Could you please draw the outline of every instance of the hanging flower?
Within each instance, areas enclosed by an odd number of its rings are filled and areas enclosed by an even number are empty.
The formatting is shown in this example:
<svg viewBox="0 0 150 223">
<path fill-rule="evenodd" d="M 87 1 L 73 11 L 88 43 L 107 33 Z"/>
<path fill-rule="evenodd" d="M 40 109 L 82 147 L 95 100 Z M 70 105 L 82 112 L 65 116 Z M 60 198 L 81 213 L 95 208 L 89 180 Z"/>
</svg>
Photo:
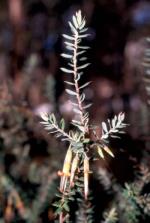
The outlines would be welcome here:
<svg viewBox="0 0 150 223">
<path fill-rule="evenodd" d="M 102 159 L 104 159 L 104 155 L 101 147 L 99 146 L 97 146 L 97 151 L 99 155 Z"/>
<path fill-rule="evenodd" d="M 89 187 L 88 189 L 89 185 L 89 181 L 88 183 L 89 179 L 89 158 L 86 156 L 85 155 L 84 162 L 84 195 L 85 199 L 87 199 L 88 193 L 89 191 Z"/>
<path fill-rule="evenodd" d="M 72 151 L 70 147 L 69 146 L 68 152 L 67 150 L 66 156 L 65 158 L 62 172 L 59 171 L 58 173 L 61 177 L 60 186 L 60 191 L 63 192 L 65 191 L 68 179 L 70 176 L 70 170 L 72 158 Z"/>
<path fill-rule="evenodd" d="M 73 160 L 71 169 L 70 182 L 70 186 L 72 187 L 73 186 L 73 182 L 76 170 L 77 170 L 77 168 L 79 160 L 78 154 L 76 154 Z"/>
<path fill-rule="evenodd" d="M 103 149 L 108 153 L 108 154 L 114 158 L 114 155 L 110 149 L 111 148 L 109 148 L 106 146 L 105 145 Z"/>
</svg>

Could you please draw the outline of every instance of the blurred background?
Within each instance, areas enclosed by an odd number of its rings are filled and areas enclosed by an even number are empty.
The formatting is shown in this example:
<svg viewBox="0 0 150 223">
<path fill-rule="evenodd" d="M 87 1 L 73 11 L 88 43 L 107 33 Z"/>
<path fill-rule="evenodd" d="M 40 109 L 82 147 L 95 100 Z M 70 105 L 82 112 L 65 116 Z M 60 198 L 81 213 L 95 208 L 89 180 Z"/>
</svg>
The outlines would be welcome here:
<svg viewBox="0 0 150 223">
<path fill-rule="evenodd" d="M 146 38 L 150 36 L 150 2 L 142 0 L 32 0 L 26 1 L 20 0 L 0 0 L 0 222 L 32 222 L 36 223 L 47 222 L 54 222 L 54 208 L 52 204 L 55 198 L 59 181 L 57 172 L 62 166 L 65 150 L 65 144 L 59 142 L 44 130 L 40 123 L 40 112 L 54 112 L 59 117 L 64 117 L 69 128 L 69 122 L 74 116 L 69 99 L 64 90 L 65 86 L 63 81 L 69 77 L 62 73 L 59 68 L 65 62 L 60 56 L 64 49 L 62 33 L 69 33 L 68 22 L 76 10 L 81 9 L 87 21 L 88 31 L 91 35 L 83 43 L 91 48 L 87 53 L 88 59 L 91 64 L 83 76 L 81 82 L 92 81 L 91 85 L 85 90 L 87 103 L 92 101 L 93 105 L 89 110 L 92 123 L 101 129 L 101 122 L 122 111 L 126 113 L 126 120 L 130 125 L 120 140 L 112 140 L 110 144 L 116 158 L 112 160 L 108 157 L 103 161 L 96 161 L 93 167 L 95 173 L 91 180 L 91 187 L 93 191 L 93 203 L 94 209 L 93 222 L 104 222 L 103 212 L 112 204 L 117 205 L 118 201 L 125 203 L 124 197 L 120 195 L 114 197 L 119 192 L 123 191 L 124 184 L 137 181 L 137 169 L 149 168 L 148 164 L 150 160 L 149 154 L 150 128 L 149 103 L 149 86 L 144 81 L 145 75 L 150 74 L 149 66 L 143 62 L 145 58 L 145 53 L 149 46 Z M 147 222 L 148 214 L 143 212 L 130 221 L 121 214 L 126 207 L 124 204 L 124 209 L 118 207 L 118 215 L 122 216 L 117 222 L 126 223 Z M 142 181 L 144 193 L 148 193 L 150 188 L 150 181 Z M 73 222 L 79 222 L 74 214 Z M 149 170 L 143 173 L 148 174 Z"/>
</svg>

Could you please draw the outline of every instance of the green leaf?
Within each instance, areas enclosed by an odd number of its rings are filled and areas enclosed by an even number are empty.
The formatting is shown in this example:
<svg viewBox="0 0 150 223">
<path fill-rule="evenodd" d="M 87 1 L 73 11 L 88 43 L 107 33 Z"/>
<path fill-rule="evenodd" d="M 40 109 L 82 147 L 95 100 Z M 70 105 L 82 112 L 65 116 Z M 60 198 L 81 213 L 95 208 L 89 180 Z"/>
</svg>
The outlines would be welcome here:
<svg viewBox="0 0 150 223">
<path fill-rule="evenodd" d="M 60 122 L 61 129 L 63 129 L 64 131 L 65 126 L 65 122 L 63 118 L 62 118 Z"/>
<path fill-rule="evenodd" d="M 52 123 L 56 123 L 56 119 L 54 114 L 51 114 L 50 116 L 50 120 Z"/>
<path fill-rule="evenodd" d="M 65 211 L 69 212 L 70 210 L 70 209 L 67 203 L 64 203 L 63 207 L 65 210 Z"/>
</svg>

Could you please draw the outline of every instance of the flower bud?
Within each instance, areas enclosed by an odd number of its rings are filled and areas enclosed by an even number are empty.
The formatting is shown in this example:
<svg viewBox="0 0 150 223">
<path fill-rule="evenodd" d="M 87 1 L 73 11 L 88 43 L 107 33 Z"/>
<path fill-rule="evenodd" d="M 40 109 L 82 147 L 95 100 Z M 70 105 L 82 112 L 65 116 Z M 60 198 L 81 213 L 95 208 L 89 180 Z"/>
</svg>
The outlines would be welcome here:
<svg viewBox="0 0 150 223">
<path fill-rule="evenodd" d="M 102 150 L 98 145 L 97 150 L 97 151 L 99 155 L 102 159 L 104 159 L 104 155 Z"/>
<path fill-rule="evenodd" d="M 111 156 L 114 158 L 114 155 L 110 149 L 106 146 L 104 146 L 104 150 Z"/>
<path fill-rule="evenodd" d="M 63 170 L 63 174 L 67 176 L 70 176 L 70 171 L 72 156 L 72 150 L 69 148 L 66 154 L 65 160 L 64 161 Z"/>
</svg>

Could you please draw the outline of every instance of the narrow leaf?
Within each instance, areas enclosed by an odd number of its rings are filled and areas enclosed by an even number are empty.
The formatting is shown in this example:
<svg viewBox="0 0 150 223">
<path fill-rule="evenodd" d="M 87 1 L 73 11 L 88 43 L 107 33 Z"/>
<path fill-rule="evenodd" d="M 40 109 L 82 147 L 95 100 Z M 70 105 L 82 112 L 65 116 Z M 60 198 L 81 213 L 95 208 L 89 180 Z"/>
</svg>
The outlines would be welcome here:
<svg viewBox="0 0 150 223">
<path fill-rule="evenodd" d="M 64 72 L 67 73 L 73 73 L 73 71 L 66 68 L 61 67 L 60 69 Z"/>
<path fill-rule="evenodd" d="M 87 28 L 83 28 L 85 29 L 81 29 L 80 32 L 81 33 L 85 32 L 89 29 Z"/>
<path fill-rule="evenodd" d="M 86 83 L 79 88 L 82 89 L 89 85 L 91 82 L 92 81 L 90 81 Z"/>
<path fill-rule="evenodd" d="M 83 92 L 80 97 L 81 102 L 83 102 L 85 98 L 85 94 Z"/>
<path fill-rule="evenodd" d="M 72 120 L 73 123 L 81 124 L 81 122 L 76 120 Z"/>
<path fill-rule="evenodd" d="M 72 47 L 68 45 L 65 47 L 69 50 L 74 51 L 74 47 Z"/>
<path fill-rule="evenodd" d="M 83 29 L 86 23 L 84 19 L 80 27 L 80 31 L 81 30 Z"/>
<path fill-rule="evenodd" d="M 82 20 L 81 11 L 80 9 L 76 14 L 76 19 L 80 27 L 80 25 Z"/>
<path fill-rule="evenodd" d="M 78 52 L 77 55 L 78 56 L 86 52 L 85 50 Z"/>
<path fill-rule="evenodd" d="M 71 22 L 68 22 L 71 29 L 74 34 L 77 34 L 77 30 L 75 28 L 72 24 Z"/>
<path fill-rule="evenodd" d="M 105 122 L 102 122 L 102 129 L 106 132 L 108 132 L 107 127 Z"/>
<path fill-rule="evenodd" d="M 73 111 L 78 114 L 82 114 L 83 113 L 79 110 L 75 108 L 74 107 Z"/>
<path fill-rule="evenodd" d="M 63 129 L 64 131 L 65 126 L 65 122 L 63 118 L 62 118 L 60 122 L 61 129 Z"/>
<path fill-rule="evenodd" d="M 63 34 L 63 37 L 69 40 L 74 40 L 74 37 L 68 36 L 70 35 Z"/>
<path fill-rule="evenodd" d="M 88 104 L 82 108 L 86 109 L 92 106 L 92 103 L 91 103 L 89 104 Z"/>
<path fill-rule="evenodd" d="M 68 94 L 71 95 L 77 95 L 77 93 L 69 89 L 65 89 Z"/>
<path fill-rule="evenodd" d="M 65 41 L 64 43 L 69 46 L 72 46 L 73 48 L 74 44 L 73 43 L 67 42 Z"/>
<path fill-rule="evenodd" d="M 87 60 L 87 57 L 82 57 L 78 60 L 83 61 Z"/>
<path fill-rule="evenodd" d="M 76 68 L 79 70 L 79 69 L 83 69 L 90 65 L 90 63 L 85 63 L 87 64 L 82 65 Z"/>
<path fill-rule="evenodd" d="M 80 37 L 78 38 L 85 38 L 91 35 L 89 34 L 83 34 L 78 36 Z"/>
<path fill-rule="evenodd" d="M 90 47 L 84 46 L 78 46 L 79 49 L 90 49 Z"/>
<path fill-rule="evenodd" d="M 72 58 L 72 55 L 64 54 L 65 53 L 61 54 L 62 57 L 67 58 Z"/>
<path fill-rule="evenodd" d="M 74 83 L 67 81 L 63 81 L 67 84 L 70 85 L 74 85 Z"/>
<path fill-rule="evenodd" d="M 78 24 L 75 16 L 72 17 L 73 21 L 75 27 L 78 28 Z"/>
</svg>

